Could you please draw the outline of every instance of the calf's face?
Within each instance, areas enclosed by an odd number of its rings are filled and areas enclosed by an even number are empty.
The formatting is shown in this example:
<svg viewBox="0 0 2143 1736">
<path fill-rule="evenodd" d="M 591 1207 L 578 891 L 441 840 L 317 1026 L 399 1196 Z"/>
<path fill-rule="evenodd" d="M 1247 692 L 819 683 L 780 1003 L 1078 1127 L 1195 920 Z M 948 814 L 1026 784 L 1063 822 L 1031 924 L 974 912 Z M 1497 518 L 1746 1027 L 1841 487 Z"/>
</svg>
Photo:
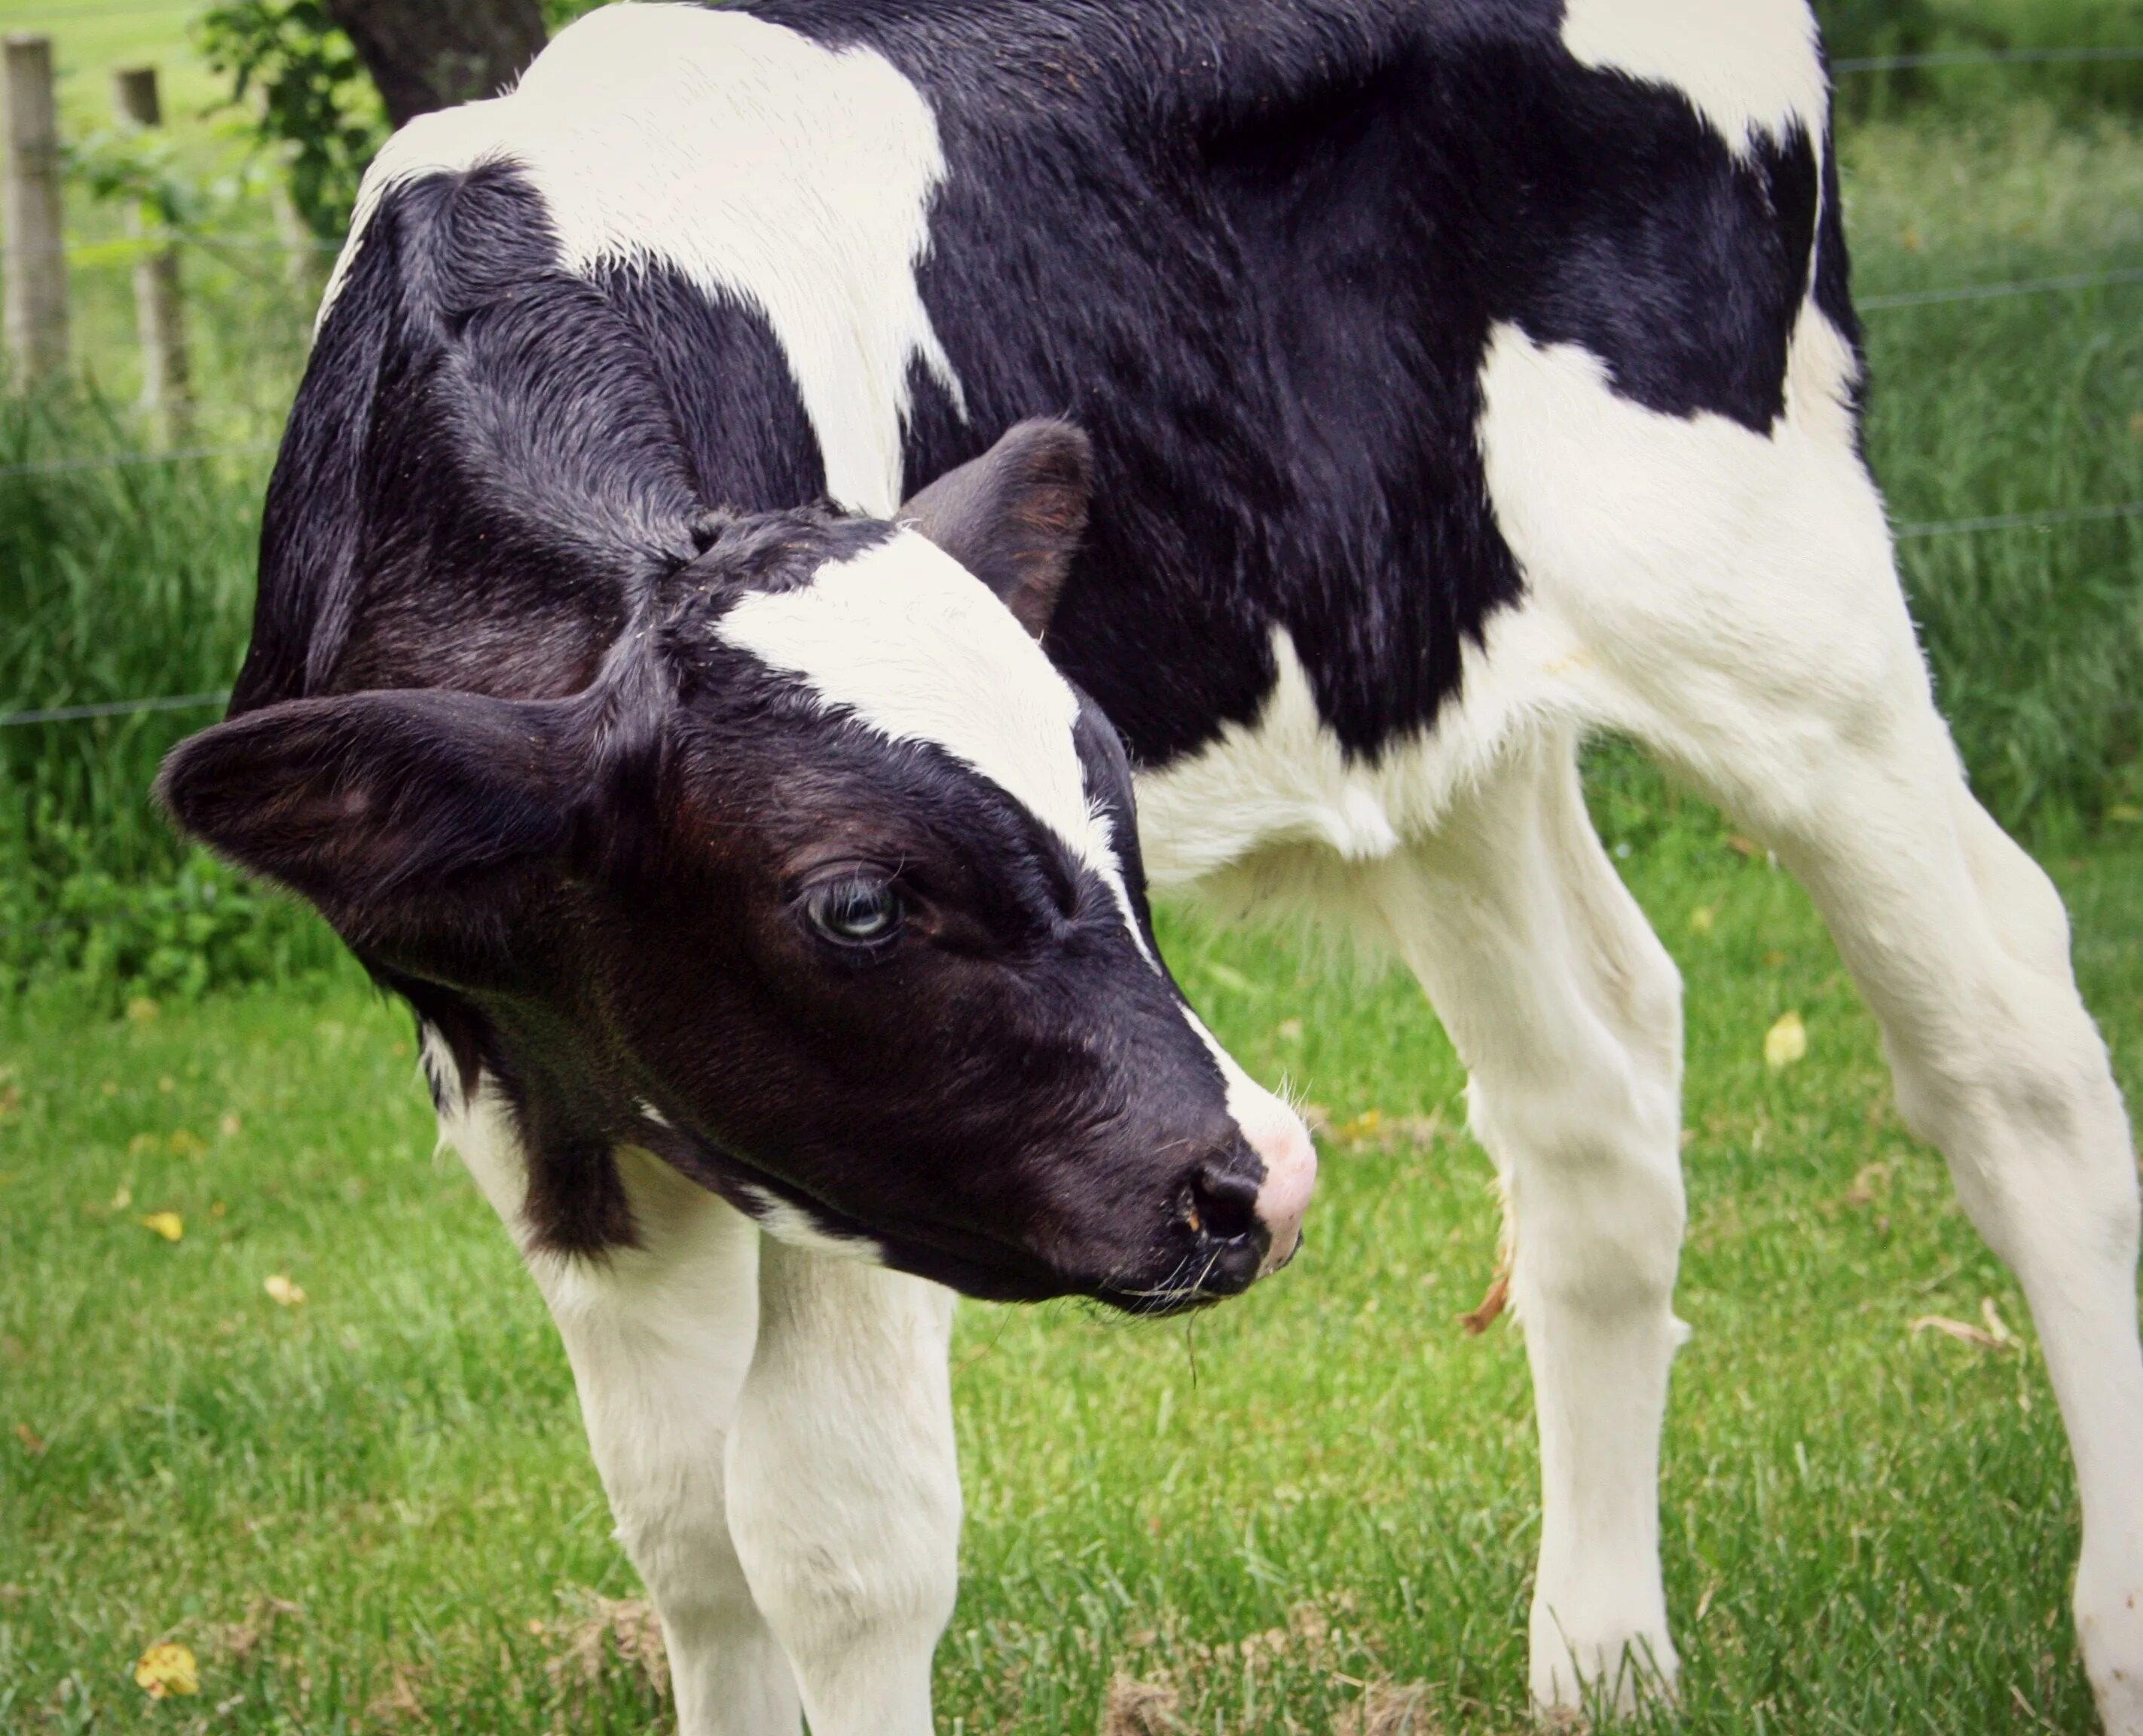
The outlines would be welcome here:
<svg viewBox="0 0 2143 1736">
<path fill-rule="evenodd" d="M 457 1051 L 461 1088 L 502 1092 L 531 1154 L 530 1232 L 564 1251 L 596 1252 L 636 1233 L 608 1155 L 626 1142 L 652 1149 L 783 1235 L 875 1259 L 990 1298 L 1081 1294 L 1155 1312 L 1237 1292 L 1294 1252 L 1315 1164 L 1299 1119 L 1242 1073 L 1200 1024 L 1159 960 L 1144 903 L 1127 762 L 1108 722 L 1053 669 L 1037 642 L 1084 519 L 1088 460 L 1074 430 L 1030 423 L 911 502 L 898 525 L 810 512 L 705 522 L 700 556 L 661 581 L 593 687 L 567 700 L 522 701 L 426 689 L 294 700 L 230 720 L 176 749 L 160 787 L 178 822 L 216 848 L 308 896 Z"/>
</svg>

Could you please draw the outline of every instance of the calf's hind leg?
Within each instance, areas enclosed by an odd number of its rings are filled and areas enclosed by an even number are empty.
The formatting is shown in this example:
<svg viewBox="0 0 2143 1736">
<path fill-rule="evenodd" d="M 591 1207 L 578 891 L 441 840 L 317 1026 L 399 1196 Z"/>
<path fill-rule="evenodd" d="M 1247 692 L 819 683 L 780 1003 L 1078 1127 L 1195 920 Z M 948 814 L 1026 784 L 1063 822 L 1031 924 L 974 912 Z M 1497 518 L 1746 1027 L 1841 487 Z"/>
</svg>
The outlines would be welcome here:
<svg viewBox="0 0 2143 1736">
<path fill-rule="evenodd" d="M 1679 975 L 1601 851 L 1582 805 L 1571 738 L 1556 735 L 1522 754 L 1444 820 L 1435 837 L 1380 866 L 1373 885 L 1398 951 L 1421 979 L 1469 1071 L 1472 1122 L 1502 1173 L 1515 1231 L 1512 1289 L 1532 1373 L 1542 1466 L 1542 1542 L 1531 1615 L 1531 1693 L 1543 1709 L 1575 1709 L 1597 1694 L 1626 1709 L 1646 1689 L 1670 1690 L 1678 1665 L 1668 1632 L 1658 1553 L 1658 1449 L 1671 1358 L 1680 1333 L 1670 1309 L 1685 1213 L 1679 1155 L 1681 1031 Z"/>
<path fill-rule="evenodd" d="M 1836 730 L 1811 732 L 1799 751 L 1754 750 L 1737 770 L 1713 769 L 1717 791 L 1807 883 L 1880 1023 L 1902 1114 L 1913 1130 L 1942 1150 L 1967 1214 L 2017 1277 L 2030 1307 L 2075 1461 L 2084 1527 L 2074 1609 L 2086 1668 L 2111 1736 L 2143 1736 L 2143 1362 L 2136 1337 L 2137 1179 L 2128 1125 L 2104 1046 L 2073 983 L 2064 908 L 2046 877 L 1974 801 L 1927 694 L 1913 646 L 1901 632 L 1899 690 Z"/>
<path fill-rule="evenodd" d="M 1569 680 L 1584 708 L 1647 741 L 1770 843 L 1809 887 L 1880 1024 L 1907 1122 L 1943 1151 L 1966 1211 L 2017 1276 L 2029 1303 L 2075 1458 L 2084 1528 L 2074 1607 L 2086 1668 L 2111 1736 L 2143 1736 L 2143 1355 L 2137 1337 L 2138 1185 L 2127 1121 L 2105 1049 L 2074 986 L 2064 910 L 2046 878 L 1974 802 L 1938 714 L 1896 576 L 1881 504 L 1852 440 L 1849 354 L 1813 311 L 1795 338 L 1784 418 L 1764 433 L 1710 418 L 1661 417 L 1621 398 L 1584 353 L 1500 333 L 1484 377 L 1482 443 L 1499 517 L 1543 611 L 1564 623 L 1586 654 Z"/>
</svg>

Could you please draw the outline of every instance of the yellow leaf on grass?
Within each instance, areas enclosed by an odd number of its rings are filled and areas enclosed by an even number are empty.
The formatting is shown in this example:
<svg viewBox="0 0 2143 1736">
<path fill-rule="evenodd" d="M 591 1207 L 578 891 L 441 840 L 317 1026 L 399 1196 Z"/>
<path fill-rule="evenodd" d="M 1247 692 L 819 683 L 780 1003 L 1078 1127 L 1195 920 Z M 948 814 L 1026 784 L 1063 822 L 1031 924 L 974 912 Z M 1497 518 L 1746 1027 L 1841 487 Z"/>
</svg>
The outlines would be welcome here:
<svg viewBox="0 0 2143 1736">
<path fill-rule="evenodd" d="M 186 1646 L 176 1642 L 164 1642 L 150 1647 L 137 1662 L 134 1672 L 135 1682 L 153 1699 L 161 1699 L 168 1695 L 191 1696 L 200 1692 L 198 1665 L 195 1656 Z"/>
<path fill-rule="evenodd" d="M 128 1021 L 138 1023 L 156 1020 L 161 1013 L 161 1006 L 156 1000 L 145 997 L 131 999 L 125 1011 Z"/>
<path fill-rule="evenodd" d="M 165 1210 L 147 1214 L 136 1220 L 142 1225 L 172 1244 L 181 1240 L 184 1234 L 184 1224 L 181 1214 L 174 1211 Z"/>
<path fill-rule="evenodd" d="M 265 1281 L 264 1287 L 270 1298 L 280 1306 L 290 1308 L 304 1304 L 307 1298 L 303 1288 L 285 1274 L 279 1274 L 269 1276 Z"/>
<path fill-rule="evenodd" d="M 1917 1318 L 1909 1323 L 1908 1330 L 1913 1336 L 1931 1330 L 1962 1343 L 1988 1349 L 2004 1349 L 2013 1343 L 1967 1323 L 1942 1316 L 1928 1315 Z"/>
<path fill-rule="evenodd" d="M 1707 905 L 1697 907 L 1690 912 L 1688 926 L 1694 932 L 1699 933 L 1710 933 L 1715 927 L 1717 914 L 1717 906 Z"/>
<path fill-rule="evenodd" d="M 1807 1052 L 1808 1041 L 1806 1028 L 1799 1011 L 1789 1011 L 1781 1016 L 1768 1031 L 1764 1040 L 1763 1051 L 1766 1066 L 1779 1071 L 1804 1059 Z"/>
</svg>

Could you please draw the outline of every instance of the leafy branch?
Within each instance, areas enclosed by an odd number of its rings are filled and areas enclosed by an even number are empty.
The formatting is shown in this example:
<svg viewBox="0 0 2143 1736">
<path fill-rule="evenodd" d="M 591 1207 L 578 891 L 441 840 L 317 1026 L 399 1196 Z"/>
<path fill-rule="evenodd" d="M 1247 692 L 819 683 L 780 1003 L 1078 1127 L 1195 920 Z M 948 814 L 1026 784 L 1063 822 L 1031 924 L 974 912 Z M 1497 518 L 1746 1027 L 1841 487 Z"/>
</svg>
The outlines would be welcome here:
<svg viewBox="0 0 2143 1736">
<path fill-rule="evenodd" d="M 195 25 L 197 42 L 208 63 L 232 78 L 231 105 L 256 101 L 255 131 L 287 161 L 291 200 L 309 230 L 322 240 L 338 240 L 347 228 L 362 172 L 387 135 L 384 109 L 354 47 L 319 0 L 223 0 L 205 12 Z"/>
</svg>

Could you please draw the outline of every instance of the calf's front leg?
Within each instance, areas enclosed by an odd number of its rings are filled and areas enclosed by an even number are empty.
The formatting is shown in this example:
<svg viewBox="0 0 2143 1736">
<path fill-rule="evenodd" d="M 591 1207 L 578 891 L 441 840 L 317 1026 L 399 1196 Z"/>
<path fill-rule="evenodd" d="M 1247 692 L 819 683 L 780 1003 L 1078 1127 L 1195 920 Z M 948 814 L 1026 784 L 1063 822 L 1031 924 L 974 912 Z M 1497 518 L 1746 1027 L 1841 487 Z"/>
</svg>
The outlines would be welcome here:
<svg viewBox="0 0 2143 1736">
<path fill-rule="evenodd" d="M 488 1081 L 466 1100 L 453 1089 L 441 1093 L 442 1130 L 520 1244 L 559 1330 L 572 1366 L 588 1438 L 621 1541 L 647 1588 L 661 1622 L 676 1705 L 678 1736 L 800 1736 L 799 1701 L 792 1669 L 754 1598 L 729 1531 L 724 1458 L 756 1342 L 760 1234 L 750 1220 L 646 1152 L 626 1147 L 616 1155 L 639 1234 L 638 1246 L 615 1249 L 601 1260 L 570 1259 L 531 1247 L 525 1216 L 526 1163 L 508 1112 Z M 433 1078 L 453 1078 L 443 1061 L 433 1067 Z"/>
<path fill-rule="evenodd" d="M 730 1533 L 757 1606 L 792 1663 L 813 1736 L 931 1736 L 930 1660 L 953 1607 L 962 1504 L 950 1406 L 948 1356 L 953 1300 L 950 1292 L 917 1279 L 766 1239 L 760 1244 L 759 1336 L 727 1449 L 727 1511 Z"/>
</svg>

